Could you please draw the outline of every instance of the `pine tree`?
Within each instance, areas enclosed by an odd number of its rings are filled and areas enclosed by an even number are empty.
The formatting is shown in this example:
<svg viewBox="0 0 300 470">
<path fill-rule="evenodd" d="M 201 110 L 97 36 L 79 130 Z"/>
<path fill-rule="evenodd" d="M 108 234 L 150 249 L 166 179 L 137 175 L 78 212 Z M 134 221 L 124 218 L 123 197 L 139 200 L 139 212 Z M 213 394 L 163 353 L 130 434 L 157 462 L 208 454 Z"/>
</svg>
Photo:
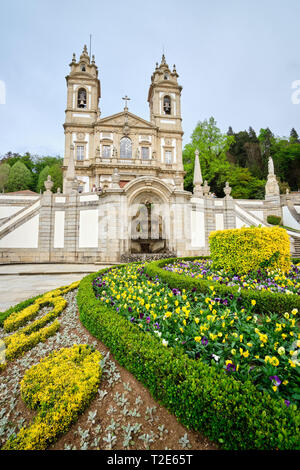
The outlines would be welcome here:
<svg viewBox="0 0 300 470">
<path fill-rule="evenodd" d="M 33 178 L 31 171 L 21 161 L 17 161 L 11 168 L 8 179 L 7 184 L 7 191 L 10 192 L 18 191 L 22 190 L 31 189 Z"/>
<path fill-rule="evenodd" d="M 300 143 L 299 137 L 298 134 L 294 128 L 292 128 L 290 132 L 290 143 Z"/>
</svg>

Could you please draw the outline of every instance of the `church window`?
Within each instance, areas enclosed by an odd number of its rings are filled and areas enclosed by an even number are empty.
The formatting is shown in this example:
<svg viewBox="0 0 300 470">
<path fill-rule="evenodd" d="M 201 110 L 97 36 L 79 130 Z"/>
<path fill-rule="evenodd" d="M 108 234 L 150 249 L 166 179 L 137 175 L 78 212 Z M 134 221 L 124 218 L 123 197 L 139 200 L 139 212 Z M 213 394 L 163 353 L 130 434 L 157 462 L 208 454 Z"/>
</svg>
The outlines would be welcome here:
<svg viewBox="0 0 300 470">
<path fill-rule="evenodd" d="M 165 153 L 165 163 L 167 164 L 171 164 L 172 162 L 172 151 L 168 150 L 166 150 Z"/>
<path fill-rule="evenodd" d="M 123 137 L 120 141 L 120 158 L 132 158 L 132 144 L 131 139 L 127 137 Z"/>
<path fill-rule="evenodd" d="M 171 114 L 171 100 L 170 96 L 165 96 L 163 101 L 163 105 L 164 113 L 167 114 Z"/>
<path fill-rule="evenodd" d="M 142 147 L 141 149 L 141 153 L 142 159 L 146 160 L 149 159 L 149 147 Z"/>
<path fill-rule="evenodd" d="M 169 77 L 168 73 L 165 73 L 164 75 L 164 79 L 167 80 L 169 79 Z"/>
<path fill-rule="evenodd" d="M 81 71 L 84 72 L 86 71 L 85 65 L 81 65 Z"/>
<path fill-rule="evenodd" d="M 86 108 L 87 98 L 87 94 L 85 89 L 84 88 L 80 88 L 78 92 L 77 107 L 80 108 Z"/>
<path fill-rule="evenodd" d="M 111 149 L 110 145 L 103 145 L 102 150 L 102 157 L 105 158 L 110 158 L 111 156 Z"/>
<path fill-rule="evenodd" d="M 84 160 L 84 146 L 77 146 L 77 160 L 80 161 Z"/>
</svg>

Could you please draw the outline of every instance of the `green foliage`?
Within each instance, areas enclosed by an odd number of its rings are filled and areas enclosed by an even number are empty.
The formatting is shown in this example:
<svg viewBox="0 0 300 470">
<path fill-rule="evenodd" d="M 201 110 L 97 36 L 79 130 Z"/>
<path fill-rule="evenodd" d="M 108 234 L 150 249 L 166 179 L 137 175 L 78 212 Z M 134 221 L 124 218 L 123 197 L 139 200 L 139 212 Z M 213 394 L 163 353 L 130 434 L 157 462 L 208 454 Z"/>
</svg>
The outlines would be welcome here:
<svg viewBox="0 0 300 470">
<path fill-rule="evenodd" d="M 2 157 L 0 168 L 0 190 L 2 190 L 1 183 L 1 168 L 4 164 L 9 166 L 11 168 L 18 162 L 22 162 L 30 172 L 31 176 L 30 184 L 27 179 L 23 185 L 22 189 L 28 189 L 39 192 L 45 190 L 44 184 L 43 184 L 49 173 L 54 184 L 51 191 L 56 192 L 58 187 L 62 188 L 62 170 L 63 158 L 47 156 L 44 157 L 34 156 L 27 152 L 23 156 L 17 153 L 8 152 L 7 154 Z M 16 186 L 11 186 L 13 189 L 4 188 L 5 191 L 17 191 Z M 41 172 L 46 168 L 44 167 L 48 167 L 48 173 L 45 169 L 42 176 L 40 176 Z M 44 179 L 45 173 L 47 173 L 45 178 Z"/>
<path fill-rule="evenodd" d="M 10 165 L 6 163 L 2 163 L 0 166 L 0 189 L 1 193 L 4 189 L 5 190 L 8 180 L 10 171 Z"/>
<path fill-rule="evenodd" d="M 50 168 L 49 166 L 45 166 L 41 171 L 38 177 L 38 181 L 37 185 L 36 190 L 38 193 L 42 192 L 42 194 L 45 190 L 44 182 L 47 180 L 49 173 Z"/>
<path fill-rule="evenodd" d="M 33 179 L 32 174 L 28 168 L 21 161 L 17 161 L 11 168 L 7 182 L 6 188 L 8 192 L 20 191 L 21 190 L 32 189 Z"/>
<path fill-rule="evenodd" d="M 272 225 L 280 225 L 281 219 L 281 217 L 274 215 L 268 215 L 267 218 L 267 222 Z"/>
<path fill-rule="evenodd" d="M 183 158 L 184 168 L 186 172 L 185 183 L 185 189 L 191 191 L 193 187 L 194 153 L 197 148 L 200 152 L 199 155 L 203 180 L 207 180 L 213 192 L 219 197 L 224 197 L 224 187 L 227 180 L 232 188 L 232 196 L 235 198 L 264 198 L 264 191 L 265 181 L 259 179 L 252 175 L 248 168 L 241 168 L 246 165 L 237 166 L 242 162 L 233 159 L 230 163 L 230 157 L 228 160 L 228 152 L 235 144 L 235 138 L 236 134 L 232 135 L 232 129 L 226 134 L 222 134 L 220 130 L 217 126 L 213 117 L 198 123 L 191 137 L 192 141 L 184 147 Z M 253 136 L 254 131 L 252 129 L 250 138 L 246 131 L 247 140 L 257 138 Z M 241 143 L 237 142 L 239 149 Z"/>
<path fill-rule="evenodd" d="M 127 368 L 141 382 L 147 387 L 152 395 L 172 412 L 187 427 L 202 432 L 212 439 L 221 443 L 225 449 L 295 449 L 300 447 L 297 437 L 297 428 L 300 418 L 294 405 L 287 408 L 283 401 L 275 400 L 265 393 L 259 392 L 250 381 L 242 383 L 224 374 L 220 374 L 215 368 L 196 360 L 191 359 L 179 348 L 164 347 L 157 338 L 146 334 L 107 305 L 98 301 L 94 294 L 92 282 L 100 273 L 93 273 L 82 280 L 79 287 L 77 301 L 82 323 L 94 336 L 104 342 L 121 365 Z M 162 261 L 151 263 L 147 266 L 148 274 L 156 276 Z M 175 274 L 165 271 L 166 279 L 170 279 Z M 176 275 L 179 282 L 175 286 L 180 289 L 180 275 Z M 163 260 L 164 264 L 171 260 Z"/>
</svg>

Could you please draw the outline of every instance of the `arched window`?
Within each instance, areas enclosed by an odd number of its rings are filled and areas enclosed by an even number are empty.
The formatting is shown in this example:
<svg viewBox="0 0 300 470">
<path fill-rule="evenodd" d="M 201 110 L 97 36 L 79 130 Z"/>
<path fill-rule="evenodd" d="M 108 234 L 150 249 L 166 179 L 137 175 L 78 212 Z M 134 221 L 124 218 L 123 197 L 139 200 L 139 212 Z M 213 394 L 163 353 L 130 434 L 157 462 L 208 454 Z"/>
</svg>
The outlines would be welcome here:
<svg viewBox="0 0 300 470">
<path fill-rule="evenodd" d="M 87 94 L 85 89 L 84 88 L 80 88 L 78 91 L 77 106 L 79 108 L 86 108 L 87 104 Z"/>
<path fill-rule="evenodd" d="M 127 137 L 123 137 L 120 141 L 120 158 L 132 158 L 132 144 L 131 139 Z"/>
<path fill-rule="evenodd" d="M 165 96 L 164 98 L 163 105 L 164 113 L 167 114 L 171 114 L 171 100 L 170 96 Z"/>
<path fill-rule="evenodd" d="M 84 64 L 82 65 L 81 66 L 81 71 L 84 72 L 86 71 L 86 68 Z"/>
</svg>

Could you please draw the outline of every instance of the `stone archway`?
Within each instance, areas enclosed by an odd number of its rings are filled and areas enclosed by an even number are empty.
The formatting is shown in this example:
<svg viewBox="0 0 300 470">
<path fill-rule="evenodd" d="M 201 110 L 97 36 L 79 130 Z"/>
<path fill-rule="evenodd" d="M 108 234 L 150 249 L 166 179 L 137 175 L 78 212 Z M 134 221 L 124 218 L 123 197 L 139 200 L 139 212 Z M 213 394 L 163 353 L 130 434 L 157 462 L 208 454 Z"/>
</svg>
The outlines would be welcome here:
<svg viewBox="0 0 300 470">
<path fill-rule="evenodd" d="M 168 242 L 165 235 L 165 223 L 163 211 L 164 210 L 163 203 L 156 195 L 149 192 L 143 192 L 136 197 L 132 202 L 130 208 L 130 237 L 131 253 L 160 253 L 166 251 Z"/>
<path fill-rule="evenodd" d="M 135 179 L 126 185 L 125 189 L 129 211 L 128 229 L 130 252 L 135 254 L 138 253 L 155 254 L 167 252 L 169 247 L 169 215 L 170 197 L 173 190 L 169 185 L 157 178 L 148 176 Z"/>
</svg>

